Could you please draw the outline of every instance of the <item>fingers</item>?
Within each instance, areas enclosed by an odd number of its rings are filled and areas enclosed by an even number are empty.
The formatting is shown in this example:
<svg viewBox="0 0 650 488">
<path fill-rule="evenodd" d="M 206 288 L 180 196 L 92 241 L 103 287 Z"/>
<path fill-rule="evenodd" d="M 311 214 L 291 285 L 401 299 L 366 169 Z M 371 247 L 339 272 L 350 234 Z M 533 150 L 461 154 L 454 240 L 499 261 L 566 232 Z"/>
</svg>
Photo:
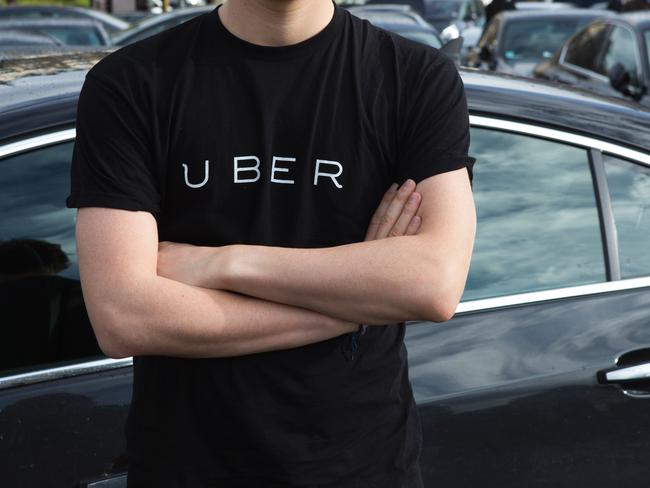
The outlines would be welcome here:
<svg viewBox="0 0 650 488">
<path fill-rule="evenodd" d="M 416 215 L 413 218 L 409 224 L 405 233 L 405 235 L 415 235 L 418 231 L 420 227 L 421 221 L 421 217 Z"/>
<path fill-rule="evenodd" d="M 407 234 L 407 231 L 413 220 L 415 218 L 421 202 L 421 194 L 417 192 L 413 192 L 408 198 L 401 212 L 397 221 L 393 227 L 388 233 L 389 236 L 399 236 Z"/>
<path fill-rule="evenodd" d="M 375 239 L 379 239 L 387 237 L 400 235 L 395 227 L 410 197 L 414 192 L 416 185 L 413 180 L 408 179 L 397 191 L 385 212 L 380 219 L 380 223 L 375 235 Z M 408 210 L 409 212 L 414 204 L 417 210 L 419 206 L 419 200 L 416 196 L 416 202 L 410 201 Z M 401 222 L 404 232 L 415 212 L 408 217 L 405 223 Z"/>
<path fill-rule="evenodd" d="M 378 207 L 372 217 L 366 234 L 365 241 L 373 240 L 376 239 L 377 231 L 382 222 L 382 219 L 388 209 L 389 206 L 397 192 L 398 187 L 397 183 L 393 183 L 384 195 Z"/>
</svg>

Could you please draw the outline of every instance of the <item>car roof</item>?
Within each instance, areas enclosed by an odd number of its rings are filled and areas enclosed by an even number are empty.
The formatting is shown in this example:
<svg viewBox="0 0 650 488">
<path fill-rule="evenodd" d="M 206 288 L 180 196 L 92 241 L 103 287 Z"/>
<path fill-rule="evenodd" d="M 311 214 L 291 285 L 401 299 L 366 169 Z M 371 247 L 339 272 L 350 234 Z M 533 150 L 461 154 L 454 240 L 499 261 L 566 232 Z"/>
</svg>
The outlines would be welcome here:
<svg viewBox="0 0 650 488">
<path fill-rule="evenodd" d="M 558 85 L 548 82 L 464 68 L 460 70 L 466 90 L 470 112 L 475 115 L 491 116 L 591 135 L 650 152 L 650 112 L 639 105 L 624 100 L 597 95 L 578 88 Z M 6 140 L 28 132 L 36 132 L 45 128 L 64 124 L 73 125 L 77 98 L 87 70 L 104 56 L 117 48 L 109 47 L 104 49 L 78 50 L 74 53 L 53 53 L 37 56 L 26 56 L 16 59 L 0 59 L 0 139 Z"/>
<path fill-rule="evenodd" d="M 24 12 L 39 12 L 45 14 L 48 12 L 55 12 L 64 16 L 73 12 L 80 15 L 85 15 L 96 19 L 121 29 L 128 27 L 129 23 L 119 18 L 100 10 L 85 7 L 50 5 L 13 5 L 3 7 L 0 11 L 0 18 L 9 18 L 16 14 L 19 15 Z"/>
<path fill-rule="evenodd" d="M 159 14 L 150 15 L 134 22 L 126 29 L 115 34 L 112 41 L 116 44 L 119 44 L 135 35 L 138 35 L 140 32 L 158 24 L 172 21 L 178 17 L 192 17 L 197 16 L 203 13 L 209 12 L 216 8 L 214 4 L 203 6 L 198 6 L 182 8 Z"/>
<path fill-rule="evenodd" d="M 43 18 L 13 18 L 0 18 L 0 28 L 13 28 L 47 26 L 92 26 L 101 25 L 99 20 L 88 18 L 71 17 Z"/>
<path fill-rule="evenodd" d="M 643 11 L 625 12 L 618 15 L 618 18 L 626 22 L 631 25 L 641 27 L 650 27 L 650 10 Z"/>
<path fill-rule="evenodd" d="M 617 17 L 618 13 L 608 10 L 576 8 L 562 8 L 560 9 L 520 10 L 507 10 L 499 13 L 503 22 L 518 19 L 532 19 L 539 18 L 546 19 L 568 17 L 586 17 L 590 18 L 609 17 Z"/>
</svg>

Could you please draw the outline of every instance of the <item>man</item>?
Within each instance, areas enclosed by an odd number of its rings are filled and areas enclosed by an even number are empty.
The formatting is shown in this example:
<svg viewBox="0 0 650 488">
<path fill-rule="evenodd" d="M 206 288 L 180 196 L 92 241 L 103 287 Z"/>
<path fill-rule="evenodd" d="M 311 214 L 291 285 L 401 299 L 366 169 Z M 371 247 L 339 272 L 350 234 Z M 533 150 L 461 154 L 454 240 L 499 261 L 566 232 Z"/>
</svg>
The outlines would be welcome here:
<svg viewBox="0 0 650 488">
<path fill-rule="evenodd" d="M 422 487 L 418 459 L 421 442 L 420 424 L 409 381 L 404 337 L 406 319 L 447 320 L 453 315 L 465 285 L 475 230 L 468 116 L 463 86 L 453 62 L 437 50 L 378 29 L 327 0 L 230 0 L 208 13 L 106 56 L 88 72 L 79 100 L 69 206 L 78 208 L 77 239 L 81 280 L 93 328 L 104 352 L 114 358 L 134 356 L 133 396 L 126 428 L 130 487 Z"/>
</svg>

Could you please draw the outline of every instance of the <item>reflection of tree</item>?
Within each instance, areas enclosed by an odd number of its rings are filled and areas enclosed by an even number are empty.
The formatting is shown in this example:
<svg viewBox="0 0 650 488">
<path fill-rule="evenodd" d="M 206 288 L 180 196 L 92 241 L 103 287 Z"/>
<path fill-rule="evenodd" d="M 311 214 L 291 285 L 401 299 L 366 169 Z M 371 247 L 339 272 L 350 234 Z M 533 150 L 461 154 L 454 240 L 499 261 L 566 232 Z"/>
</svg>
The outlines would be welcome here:
<svg viewBox="0 0 650 488">
<path fill-rule="evenodd" d="M 0 242 L 0 281 L 33 275 L 49 275 L 56 274 L 68 267 L 70 263 L 68 256 L 62 250 L 60 245 L 33 239 L 12 239 L 12 240 Z"/>
<path fill-rule="evenodd" d="M 100 51 L 97 47 L 85 48 L 69 46 L 57 46 L 58 53 L 41 53 L 25 54 L 4 59 L 0 55 L 0 84 L 8 84 L 26 76 L 36 76 L 51 75 L 72 70 L 87 70 L 114 48 L 103 47 Z"/>
<path fill-rule="evenodd" d="M 639 210 L 634 228 L 638 230 L 640 228 L 642 219 L 644 215 L 646 207 L 650 204 L 650 179 L 650 175 L 648 174 L 639 173 L 635 175 L 630 192 L 630 196 L 639 204 Z"/>
<path fill-rule="evenodd" d="M 32 239 L 15 239 L 0 242 L 0 309 L 2 313 L 0 324 L 0 370 L 27 367 L 50 362 L 101 355 L 86 310 L 79 281 L 55 275 L 69 266 L 70 262 L 68 257 L 58 244 Z"/>
</svg>

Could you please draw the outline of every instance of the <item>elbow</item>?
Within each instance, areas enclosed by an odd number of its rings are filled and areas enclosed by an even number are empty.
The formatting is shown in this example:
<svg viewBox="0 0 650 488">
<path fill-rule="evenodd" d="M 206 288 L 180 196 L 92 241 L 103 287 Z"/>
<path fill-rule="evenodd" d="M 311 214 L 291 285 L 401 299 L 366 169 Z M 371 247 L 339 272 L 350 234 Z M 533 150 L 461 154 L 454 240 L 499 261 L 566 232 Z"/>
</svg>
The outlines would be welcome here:
<svg viewBox="0 0 650 488">
<path fill-rule="evenodd" d="M 463 290 L 459 291 L 457 286 L 454 285 L 457 281 L 451 273 L 440 273 L 440 270 L 436 270 L 436 274 L 427 274 L 420 279 L 418 288 L 420 291 L 416 297 L 417 301 L 416 306 L 417 308 L 418 320 L 424 320 L 432 322 L 445 322 L 451 319 L 455 315 Z M 438 276 L 440 279 L 432 279 L 431 276 Z"/>
<path fill-rule="evenodd" d="M 424 320 L 432 322 L 445 322 L 451 319 L 455 315 L 458 304 L 458 302 L 454 300 L 438 298 L 429 294 L 428 299 L 423 299 L 420 305 L 421 312 L 420 313 L 421 318 L 418 320 Z"/>
<path fill-rule="evenodd" d="M 129 319 L 128 315 L 121 313 L 116 313 L 114 307 L 110 313 L 97 312 L 91 316 L 91 322 L 99 347 L 103 354 L 112 359 L 122 359 L 142 354 L 142 352 L 135 346 L 139 343 L 134 339 L 135 325 L 135 321 Z"/>
</svg>

